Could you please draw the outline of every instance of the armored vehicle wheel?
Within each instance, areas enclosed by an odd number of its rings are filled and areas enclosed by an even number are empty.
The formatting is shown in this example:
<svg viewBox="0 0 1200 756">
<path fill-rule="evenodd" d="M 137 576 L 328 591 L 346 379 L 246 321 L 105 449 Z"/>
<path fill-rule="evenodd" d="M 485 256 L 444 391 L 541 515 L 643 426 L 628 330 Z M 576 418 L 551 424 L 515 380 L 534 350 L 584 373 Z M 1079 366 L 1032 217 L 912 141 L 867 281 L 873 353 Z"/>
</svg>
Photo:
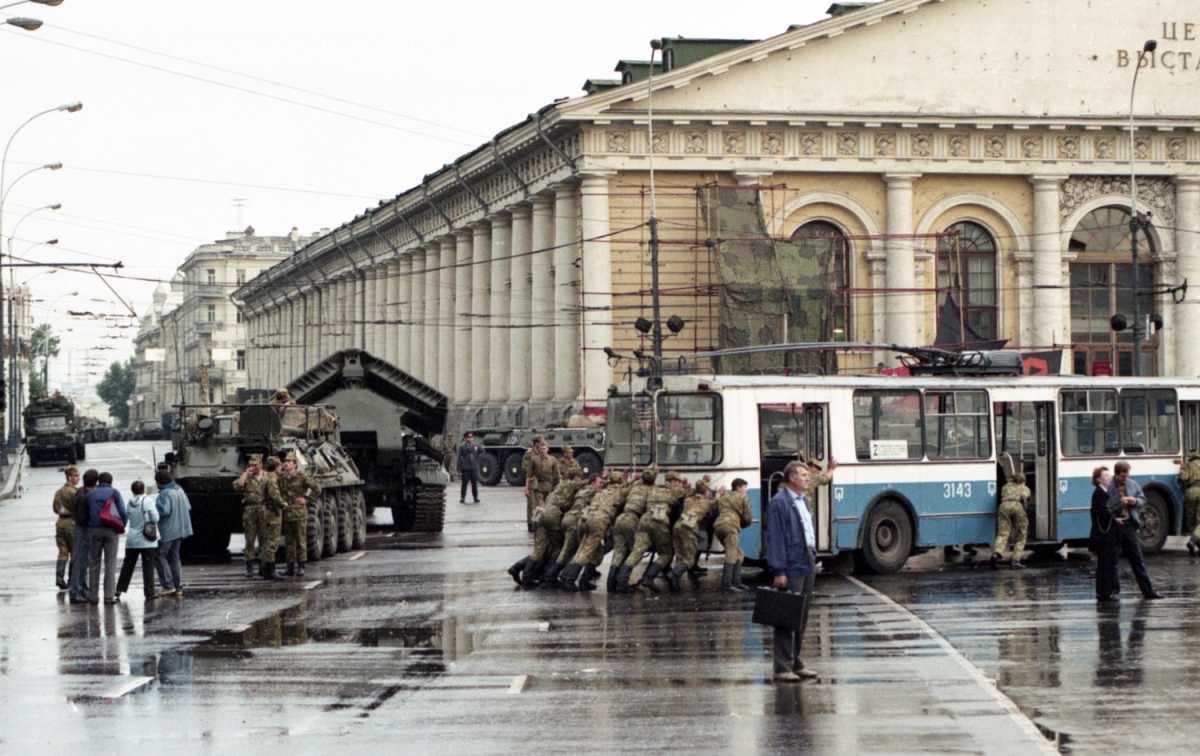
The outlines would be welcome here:
<svg viewBox="0 0 1200 756">
<path fill-rule="evenodd" d="M 86 447 L 84 443 L 77 443 L 77 455 L 78 460 L 82 461 L 86 459 Z"/>
<path fill-rule="evenodd" d="M 337 548 L 339 553 L 349 552 L 353 547 L 354 525 L 354 512 L 356 508 L 355 491 L 348 489 L 339 489 L 338 494 L 337 519 L 338 527 Z"/>
<path fill-rule="evenodd" d="M 512 486 L 523 487 L 525 483 L 525 477 L 522 465 L 523 453 L 519 452 L 512 452 L 505 458 L 504 469 L 504 476 L 506 481 Z"/>
<path fill-rule="evenodd" d="M 501 466 L 496 456 L 490 452 L 483 452 L 478 458 L 479 473 L 480 481 L 483 485 L 490 486 L 495 486 L 500 482 L 504 474 L 504 470 Z"/>
<path fill-rule="evenodd" d="M 339 492 L 335 491 L 323 495 L 322 519 L 323 523 L 323 557 L 332 557 L 338 553 L 338 518 L 337 513 Z"/>
<path fill-rule="evenodd" d="M 367 516 L 364 496 L 362 490 L 356 489 L 354 493 L 354 498 L 352 511 L 353 515 L 352 519 L 353 523 L 352 543 L 351 545 L 353 549 L 361 549 L 365 547 L 366 533 L 366 522 Z"/>
<path fill-rule="evenodd" d="M 316 561 L 322 558 L 324 539 L 324 529 L 321 514 L 321 501 L 310 501 L 308 505 L 307 534 L 307 556 L 309 561 Z"/>
<path fill-rule="evenodd" d="M 576 457 L 583 471 L 585 480 L 589 479 L 591 475 L 600 473 L 603 468 L 603 462 L 599 456 L 593 452 L 585 452 Z"/>
</svg>

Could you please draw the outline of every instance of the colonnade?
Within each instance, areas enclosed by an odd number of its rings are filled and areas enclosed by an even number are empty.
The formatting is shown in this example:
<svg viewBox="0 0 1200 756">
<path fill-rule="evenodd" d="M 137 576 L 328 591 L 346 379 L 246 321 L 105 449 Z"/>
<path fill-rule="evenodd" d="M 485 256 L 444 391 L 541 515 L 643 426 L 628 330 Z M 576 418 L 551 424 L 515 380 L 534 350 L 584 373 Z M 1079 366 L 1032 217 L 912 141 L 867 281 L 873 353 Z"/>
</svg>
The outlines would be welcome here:
<svg viewBox="0 0 1200 756">
<path fill-rule="evenodd" d="M 295 290 L 257 292 L 255 300 L 247 304 L 250 384 L 259 388 L 284 385 L 331 353 L 346 348 L 363 348 L 449 395 L 452 407 L 513 411 L 522 406 L 539 408 L 559 419 L 564 411 L 581 412 L 582 405 L 603 406 L 612 374 L 602 349 L 612 344 L 612 277 L 609 244 L 609 174 L 598 173 L 559 183 L 522 201 L 430 238 L 318 280 L 301 281 Z"/>
</svg>

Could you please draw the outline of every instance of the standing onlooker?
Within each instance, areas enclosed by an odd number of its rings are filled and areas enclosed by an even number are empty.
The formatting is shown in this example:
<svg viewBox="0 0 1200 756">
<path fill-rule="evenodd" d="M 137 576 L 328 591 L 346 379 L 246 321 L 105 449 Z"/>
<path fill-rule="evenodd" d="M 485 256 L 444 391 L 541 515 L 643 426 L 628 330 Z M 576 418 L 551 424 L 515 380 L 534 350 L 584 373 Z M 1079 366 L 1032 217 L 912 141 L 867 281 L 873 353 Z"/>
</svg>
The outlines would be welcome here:
<svg viewBox="0 0 1200 756">
<path fill-rule="evenodd" d="M 190 517 L 190 502 L 181 487 L 173 481 L 171 474 L 165 470 L 159 470 L 155 477 L 159 492 L 156 502 L 156 507 L 160 516 L 158 559 L 160 567 L 160 574 L 164 587 L 161 595 L 182 598 L 182 568 L 180 558 L 180 550 L 183 539 L 191 536 L 193 532 Z"/>
<path fill-rule="evenodd" d="M 233 483 L 234 491 L 243 491 L 243 530 L 245 542 L 244 554 L 246 574 L 246 578 L 253 578 L 257 569 L 262 574 L 259 552 L 262 541 L 263 496 L 262 489 L 266 476 L 262 471 L 262 454 L 251 454 L 248 459 L 246 469 Z"/>
<path fill-rule="evenodd" d="M 74 504 L 80 477 L 80 471 L 76 466 L 70 465 L 63 470 L 67 482 L 55 493 L 52 504 L 53 511 L 57 516 L 55 527 L 55 539 L 58 550 L 56 566 L 56 585 L 60 591 L 68 589 L 69 585 L 66 577 L 68 563 L 74 553 L 74 533 L 75 527 Z"/>
<path fill-rule="evenodd" d="M 1145 507 L 1146 501 L 1144 493 L 1137 482 L 1129 478 L 1131 467 L 1127 461 L 1121 460 L 1114 465 L 1112 481 L 1109 486 L 1110 507 L 1115 509 L 1118 505 L 1122 508 L 1124 521 L 1117 521 L 1120 547 L 1129 563 L 1139 587 L 1144 597 L 1150 599 L 1163 598 L 1155 589 L 1146 569 L 1139 539 L 1140 520 L 1139 511 Z"/>
<path fill-rule="evenodd" d="M 97 485 L 99 472 L 90 468 L 82 477 L 83 486 L 76 491 L 73 511 L 75 520 L 74 539 L 74 551 L 71 564 L 69 587 L 69 601 L 74 604 L 87 603 L 89 594 L 88 576 L 90 556 L 90 545 L 89 532 L 90 512 L 87 500 L 88 493 Z"/>
<path fill-rule="evenodd" d="M 98 477 L 98 483 L 86 496 L 90 516 L 88 533 L 90 545 L 89 574 L 89 603 L 99 604 L 101 559 L 104 567 L 104 604 L 115 604 L 116 561 L 119 544 L 119 532 L 101 523 L 99 516 L 109 500 L 113 501 L 116 516 L 127 525 L 129 519 L 121 494 L 112 486 L 113 480 L 109 472 L 101 472 Z"/>
<path fill-rule="evenodd" d="M 483 452 L 481 445 L 475 443 L 472 431 L 467 431 L 463 437 L 463 443 L 459 445 L 457 452 L 457 470 L 462 476 L 460 502 L 464 504 L 469 482 L 475 503 L 480 503 L 478 488 L 479 482 L 478 456 Z"/>
<path fill-rule="evenodd" d="M 307 522 L 310 501 L 314 504 L 314 516 L 321 517 L 322 487 L 311 477 L 298 469 L 298 459 L 295 452 L 289 452 L 282 458 L 283 472 L 277 476 L 276 480 L 281 498 L 284 504 L 282 526 L 286 544 L 287 567 L 284 575 L 304 577 L 307 557 Z"/>
<path fill-rule="evenodd" d="M 125 555 L 116 590 L 117 597 L 128 590 L 136 563 L 141 557 L 144 596 L 147 601 L 156 599 L 154 578 L 155 572 L 154 565 L 157 561 L 157 540 L 149 540 L 143 531 L 147 522 L 158 523 L 160 519 L 154 500 L 145 494 L 145 485 L 141 480 L 131 483 L 132 497 L 128 504 L 129 525 L 126 535 Z"/>
<path fill-rule="evenodd" d="M 1110 505 L 1109 487 L 1112 477 L 1107 467 L 1094 468 L 1092 479 L 1094 489 L 1091 501 L 1091 516 L 1090 547 L 1097 557 L 1095 581 L 1096 598 L 1100 601 L 1115 601 L 1119 592 L 1118 558 L 1119 554 L 1119 526 L 1123 524 L 1122 507 L 1118 504 L 1114 510 Z"/>
<path fill-rule="evenodd" d="M 804 462 L 792 461 L 784 468 L 784 487 L 768 502 L 767 523 L 767 563 L 774 576 L 774 588 L 806 595 L 806 600 L 811 598 L 816 569 L 814 552 L 815 536 L 808 504 L 804 492 L 809 484 L 809 473 Z M 806 610 L 798 630 L 781 627 L 774 628 L 773 645 L 773 664 L 774 680 L 781 682 L 796 682 L 803 678 L 815 678 L 818 674 L 805 668 L 801 659 L 801 649 L 807 621 Z"/>
</svg>

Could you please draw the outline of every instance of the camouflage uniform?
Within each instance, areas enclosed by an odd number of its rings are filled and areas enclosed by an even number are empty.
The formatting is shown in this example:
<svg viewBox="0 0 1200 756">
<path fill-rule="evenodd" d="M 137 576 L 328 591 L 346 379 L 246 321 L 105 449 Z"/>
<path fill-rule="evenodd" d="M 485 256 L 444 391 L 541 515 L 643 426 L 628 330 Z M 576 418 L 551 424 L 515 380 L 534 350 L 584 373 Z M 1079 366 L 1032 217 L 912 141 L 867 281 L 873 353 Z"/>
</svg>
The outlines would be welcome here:
<svg viewBox="0 0 1200 756">
<path fill-rule="evenodd" d="M 584 481 L 567 479 L 561 482 L 546 499 L 545 504 L 535 515 L 537 530 L 535 534 L 534 547 L 531 557 L 534 562 L 540 562 L 549 557 L 556 556 L 562 548 L 563 543 L 562 522 L 565 510 L 569 509 L 576 493 L 585 485 Z"/>
<path fill-rule="evenodd" d="M 648 494 L 646 510 L 639 521 L 634 543 L 624 564 L 632 569 L 637 566 L 652 546 L 658 552 L 655 562 L 648 567 L 641 580 L 641 584 L 653 588 L 653 580 L 670 566 L 673 555 L 671 536 L 670 511 L 675 502 L 692 494 L 692 489 L 663 484 L 654 486 Z"/>
<path fill-rule="evenodd" d="M 641 482 L 630 489 L 626 497 L 624 508 L 613 524 L 613 551 L 612 560 L 614 564 L 623 565 L 627 559 L 634 543 L 640 518 L 645 513 L 649 494 L 654 484 Z"/>
<path fill-rule="evenodd" d="M 278 486 L 278 474 L 271 472 L 264 472 L 260 489 L 262 505 L 260 511 L 258 540 L 259 542 L 258 557 L 265 569 L 260 574 L 268 578 L 275 578 L 276 555 L 281 534 L 282 515 L 285 503 Z"/>
<path fill-rule="evenodd" d="M 583 520 L 583 512 L 601 489 L 595 487 L 589 484 L 582 487 L 577 491 L 568 510 L 564 513 L 561 525 L 563 536 L 563 545 L 558 554 L 557 561 L 560 565 L 565 565 L 571 560 L 578 549 L 580 538 L 579 527 Z"/>
<path fill-rule="evenodd" d="M 537 508 L 534 504 L 534 500 L 537 494 L 535 493 L 531 484 L 531 467 L 534 460 L 540 456 L 536 448 L 545 441 L 541 435 L 535 435 L 531 448 L 527 449 L 522 457 L 521 466 L 528 493 L 526 497 L 527 501 L 527 521 L 532 531 L 532 514 Z"/>
<path fill-rule="evenodd" d="M 240 486 L 238 481 L 234 480 L 234 489 L 243 491 L 243 525 L 245 540 L 244 558 L 249 563 L 259 559 L 259 549 L 256 544 L 261 545 L 262 541 L 260 534 L 264 512 L 262 491 L 267 473 L 261 473 L 257 476 L 248 476 Z"/>
<path fill-rule="evenodd" d="M 582 515 L 578 529 L 580 544 L 576 551 L 573 562 L 582 566 L 590 565 L 595 568 L 602 562 L 605 552 L 603 545 L 610 528 L 621 510 L 630 491 L 630 487 L 611 482 L 609 486 L 594 496 Z"/>
<path fill-rule="evenodd" d="M 697 560 L 699 545 L 698 541 L 700 526 L 708 516 L 714 504 L 707 485 L 697 484 L 696 491 L 684 501 L 682 513 L 672 529 L 672 543 L 674 550 L 674 566 L 667 579 L 673 590 L 679 590 L 679 579 Z"/>
<path fill-rule="evenodd" d="M 816 491 L 826 485 L 832 480 L 832 476 L 823 473 L 815 472 L 810 468 L 810 473 L 809 484 L 804 493 L 810 509 L 810 514 L 812 514 L 811 510 L 814 505 Z"/>
<path fill-rule="evenodd" d="M 530 491 L 530 496 L 527 503 L 527 522 L 532 524 L 534 511 L 544 506 L 546 496 L 554 490 L 560 480 L 558 472 L 558 461 L 552 457 L 538 455 L 531 460 L 528 466 L 526 484 Z"/>
<path fill-rule="evenodd" d="M 1194 529 L 1187 543 L 1188 551 L 1195 557 L 1200 549 L 1200 452 L 1194 452 L 1189 457 L 1188 462 L 1180 469 L 1179 480 L 1184 492 L 1187 521 L 1185 527 L 1189 525 Z"/>
<path fill-rule="evenodd" d="M 578 474 L 582 475 L 583 471 L 581 465 L 576 459 L 573 458 L 569 461 L 562 459 L 558 459 L 557 462 L 558 473 L 560 481 L 569 479 L 574 474 Z"/>
<path fill-rule="evenodd" d="M 58 515 L 55 525 L 55 539 L 58 551 L 56 566 L 56 584 L 59 589 L 64 589 L 69 586 L 66 578 L 68 565 L 75 551 L 75 530 L 76 524 L 74 514 L 75 500 L 77 488 L 67 481 L 55 494 L 52 506 L 53 511 Z"/>
<path fill-rule="evenodd" d="M 1017 536 L 1012 555 L 1013 564 L 1019 565 L 1024 550 L 1028 524 L 1024 504 L 1031 496 L 1030 489 L 1023 484 L 1012 482 L 1005 484 L 1001 490 L 1000 503 L 997 515 L 997 535 L 993 551 L 993 562 L 998 561 L 1000 555 L 1008 544 L 1011 529 L 1015 528 Z"/>
<path fill-rule="evenodd" d="M 730 491 L 717 498 L 718 515 L 714 525 L 715 534 L 724 549 L 724 563 L 729 564 L 740 564 L 745 557 L 740 545 L 740 533 L 742 528 L 749 526 L 752 522 L 752 510 L 749 498 L 744 492 Z"/>
<path fill-rule="evenodd" d="M 308 506 L 294 503 L 298 497 L 304 497 L 310 502 L 316 502 L 321 498 L 322 489 L 311 477 L 302 471 L 297 470 L 289 475 L 286 471 L 279 474 L 277 481 L 280 493 L 286 505 L 283 511 L 283 534 L 286 539 L 287 559 L 289 566 L 293 563 L 301 565 L 301 576 L 303 569 L 302 565 L 307 561 L 307 528 Z"/>
</svg>

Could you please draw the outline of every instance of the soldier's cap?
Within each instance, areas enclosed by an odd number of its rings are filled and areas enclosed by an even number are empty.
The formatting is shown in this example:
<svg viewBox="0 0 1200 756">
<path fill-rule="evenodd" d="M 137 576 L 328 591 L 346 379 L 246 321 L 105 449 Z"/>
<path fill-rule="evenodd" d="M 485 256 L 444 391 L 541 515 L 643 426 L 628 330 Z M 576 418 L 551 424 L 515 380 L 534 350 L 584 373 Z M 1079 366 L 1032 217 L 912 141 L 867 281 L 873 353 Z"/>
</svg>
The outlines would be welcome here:
<svg viewBox="0 0 1200 756">
<path fill-rule="evenodd" d="M 287 388 L 280 388 L 275 391 L 274 398 L 278 399 L 283 398 L 291 398 L 290 393 Z"/>
<path fill-rule="evenodd" d="M 275 455 L 271 455 L 266 458 L 266 466 L 278 466 L 280 462 L 279 458 Z"/>
<path fill-rule="evenodd" d="M 247 465 L 258 465 L 262 464 L 262 454 L 252 454 L 248 456 Z"/>
<path fill-rule="evenodd" d="M 621 473 L 617 472 L 611 472 L 608 477 L 607 482 L 610 484 L 618 485 L 623 482 L 623 477 Z"/>
<path fill-rule="evenodd" d="M 809 460 L 806 464 L 810 469 L 814 469 L 820 472 L 821 466 L 818 461 L 813 460 Z"/>
<path fill-rule="evenodd" d="M 643 482 L 647 484 L 653 484 L 657 476 L 654 470 L 645 470 L 641 475 Z"/>
<path fill-rule="evenodd" d="M 694 487 L 697 492 L 710 490 L 710 484 L 708 481 L 701 479 L 694 484 Z"/>
<path fill-rule="evenodd" d="M 290 461 L 297 462 L 298 458 L 294 452 L 289 452 L 282 457 L 282 461 Z"/>
<path fill-rule="evenodd" d="M 667 482 L 679 481 L 683 479 L 677 472 L 673 471 L 668 471 L 664 476 L 664 480 Z"/>
<path fill-rule="evenodd" d="M 533 441 L 534 444 L 541 444 L 546 442 L 543 436 L 539 434 L 534 436 Z"/>
<path fill-rule="evenodd" d="M 64 468 L 64 476 L 77 476 L 82 475 L 78 467 L 74 465 L 70 465 Z"/>
</svg>

